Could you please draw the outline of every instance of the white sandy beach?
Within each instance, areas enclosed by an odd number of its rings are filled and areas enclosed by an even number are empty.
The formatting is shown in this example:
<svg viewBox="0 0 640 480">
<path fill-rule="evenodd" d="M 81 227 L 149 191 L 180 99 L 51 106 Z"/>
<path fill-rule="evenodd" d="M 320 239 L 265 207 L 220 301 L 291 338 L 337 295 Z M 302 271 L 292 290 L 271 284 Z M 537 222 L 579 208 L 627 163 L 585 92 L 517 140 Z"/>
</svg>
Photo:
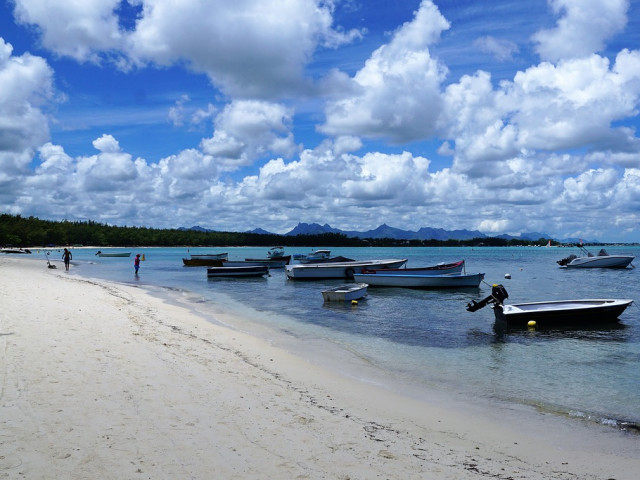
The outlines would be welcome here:
<svg viewBox="0 0 640 480">
<path fill-rule="evenodd" d="M 411 479 L 636 479 L 640 470 L 640 436 L 609 429 L 556 421 L 542 418 L 535 428 L 527 428 L 527 422 L 497 421 L 498 415 L 478 416 L 477 411 L 424 403 L 332 373 L 253 337 L 206 321 L 187 309 L 170 305 L 136 287 L 82 279 L 66 273 L 63 268 L 47 269 L 44 262 L 0 256 L 0 478 L 19 479 Z"/>
</svg>

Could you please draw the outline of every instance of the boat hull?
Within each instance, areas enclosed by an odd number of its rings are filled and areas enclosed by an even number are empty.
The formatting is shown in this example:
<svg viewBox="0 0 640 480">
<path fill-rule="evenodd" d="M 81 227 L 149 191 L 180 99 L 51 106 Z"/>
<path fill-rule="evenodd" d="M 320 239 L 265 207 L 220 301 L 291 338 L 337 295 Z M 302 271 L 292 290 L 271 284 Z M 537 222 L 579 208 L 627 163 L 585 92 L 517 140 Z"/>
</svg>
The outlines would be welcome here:
<svg viewBox="0 0 640 480">
<path fill-rule="evenodd" d="M 114 257 L 112 258 L 119 257 L 130 257 L 131 253 L 132 252 L 126 252 L 122 253 L 98 253 L 97 256 L 102 257 L 107 257 L 105 258 Z"/>
<path fill-rule="evenodd" d="M 211 267 L 207 268 L 207 278 L 222 277 L 254 277 L 267 275 L 269 270 L 267 266 L 257 265 L 258 266 L 220 267 Z"/>
<path fill-rule="evenodd" d="M 385 268 L 399 268 L 407 262 L 407 259 L 386 259 L 382 260 L 372 260 L 345 262 L 327 263 L 286 265 L 285 271 L 288 278 L 293 279 L 316 279 L 339 278 L 353 278 L 354 274 L 362 272 L 363 269 L 372 268 L 376 269 Z"/>
<path fill-rule="evenodd" d="M 541 328 L 559 326 L 598 324 L 615 321 L 634 300 L 622 299 L 583 299 L 581 300 L 570 300 L 526 303 L 500 306 L 495 306 L 494 311 L 497 321 L 506 323 L 510 327 L 527 327 L 530 321 L 536 322 L 536 326 Z"/>
<path fill-rule="evenodd" d="M 325 302 L 343 302 L 357 300 L 362 298 L 367 295 L 367 289 L 368 285 L 364 283 L 358 284 L 348 284 L 322 291 L 323 298 Z"/>
<path fill-rule="evenodd" d="M 380 273 L 370 274 L 355 274 L 354 279 L 359 282 L 363 282 L 375 287 L 419 288 L 427 289 L 450 288 L 478 288 L 481 282 L 484 278 L 484 273 L 472 274 L 468 274 L 420 275 L 411 275 L 389 274 Z"/>
</svg>

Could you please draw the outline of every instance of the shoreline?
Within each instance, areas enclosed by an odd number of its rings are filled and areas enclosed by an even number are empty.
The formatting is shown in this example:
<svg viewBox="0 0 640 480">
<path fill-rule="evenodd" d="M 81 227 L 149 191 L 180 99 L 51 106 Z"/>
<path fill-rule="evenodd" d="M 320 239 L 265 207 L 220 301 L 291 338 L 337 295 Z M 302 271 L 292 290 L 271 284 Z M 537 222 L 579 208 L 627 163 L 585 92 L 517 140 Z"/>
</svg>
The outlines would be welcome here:
<svg viewBox="0 0 640 480">
<path fill-rule="evenodd" d="M 68 275 L 61 269 L 49 270 L 40 263 L 0 257 L 0 292 L 4 302 L 0 326 L 0 363 L 4 376 L 1 400 L 3 435 L 0 451 L 0 476 L 21 474 L 26 478 L 57 478 L 73 475 L 77 478 L 212 478 L 277 478 L 423 478 L 430 475 L 434 478 L 633 479 L 640 465 L 637 436 L 543 416 L 530 424 L 527 412 L 514 411 L 481 416 L 482 410 L 470 404 L 436 405 L 397 395 L 386 389 L 327 370 L 250 335 L 207 321 L 191 309 L 167 302 L 143 288 Z M 511 422 L 524 413 L 524 423 Z"/>
</svg>

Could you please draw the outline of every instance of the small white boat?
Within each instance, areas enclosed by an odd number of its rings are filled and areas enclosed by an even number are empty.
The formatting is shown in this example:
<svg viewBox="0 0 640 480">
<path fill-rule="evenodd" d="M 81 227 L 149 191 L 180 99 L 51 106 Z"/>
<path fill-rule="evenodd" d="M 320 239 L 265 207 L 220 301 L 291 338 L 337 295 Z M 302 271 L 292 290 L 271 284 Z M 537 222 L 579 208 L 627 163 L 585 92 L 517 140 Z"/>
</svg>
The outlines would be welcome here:
<svg viewBox="0 0 640 480">
<path fill-rule="evenodd" d="M 478 288 L 484 277 L 485 273 L 470 274 L 456 273 L 436 275 L 432 274 L 396 274 L 398 273 L 386 274 L 379 271 L 374 274 L 363 273 L 359 274 L 354 274 L 354 280 L 358 282 L 364 282 L 373 287 L 425 288 Z"/>
<path fill-rule="evenodd" d="M 132 252 L 103 252 L 99 251 L 95 254 L 100 257 L 130 257 L 131 253 Z"/>
<path fill-rule="evenodd" d="M 359 283 L 355 284 L 348 284 L 321 291 L 325 302 L 343 302 L 361 299 L 367 295 L 367 289 L 368 285 L 365 283 Z"/>
<path fill-rule="evenodd" d="M 473 301 L 467 305 L 467 310 L 472 312 L 492 303 L 496 321 L 514 328 L 525 327 L 533 325 L 543 328 L 547 327 L 577 325 L 584 326 L 615 321 L 633 301 L 629 299 L 586 299 L 547 301 L 513 304 L 506 305 L 502 302 L 508 298 L 507 290 L 501 285 L 493 285 L 492 294 L 479 302 Z"/>
<path fill-rule="evenodd" d="M 286 265 L 285 272 L 288 278 L 293 279 L 315 279 L 338 278 L 354 278 L 354 274 L 362 272 L 363 269 L 372 268 L 376 269 L 385 268 L 399 268 L 407 262 L 407 259 L 384 259 L 380 260 L 369 260 L 340 262 L 318 263 Z"/>
<path fill-rule="evenodd" d="M 390 274 L 409 275 L 440 275 L 454 273 L 460 273 L 463 271 L 465 264 L 465 260 L 447 264 L 442 263 L 432 266 L 423 267 L 405 268 L 407 267 L 399 268 L 371 269 L 366 269 L 361 273 L 370 274 L 385 274 L 392 275 Z"/>
<path fill-rule="evenodd" d="M 594 255 L 582 246 L 579 246 L 584 255 L 579 257 L 573 254 L 556 262 L 563 268 L 626 268 L 634 260 L 635 256 L 623 255 L 610 255 L 605 249 L 601 249 L 597 255 Z"/>
<path fill-rule="evenodd" d="M 207 267 L 207 278 L 216 277 L 254 277 L 267 275 L 269 271 L 268 267 L 263 265 L 256 265 L 252 266 L 243 266 L 231 267 L 227 266 L 219 267 Z"/>
</svg>

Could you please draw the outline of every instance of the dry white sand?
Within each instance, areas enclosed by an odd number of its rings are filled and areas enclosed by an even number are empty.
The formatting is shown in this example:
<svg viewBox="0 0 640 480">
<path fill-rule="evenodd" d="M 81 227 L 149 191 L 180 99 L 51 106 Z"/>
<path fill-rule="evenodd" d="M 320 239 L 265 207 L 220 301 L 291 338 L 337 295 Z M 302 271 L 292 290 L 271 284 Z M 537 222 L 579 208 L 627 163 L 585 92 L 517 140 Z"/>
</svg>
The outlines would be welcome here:
<svg viewBox="0 0 640 480">
<path fill-rule="evenodd" d="M 423 403 L 326 371 L 256 338 L 206 321 L 189 310 L 167 304 L 138 288 L 78 278 L 40 262 L 4 256 L 0 260 L 0 478 L 23 479 L 451 479 L 637 479 L 640 471 L 639 436 L 548 419 L 549 428 L 527 428 L 527 423 L 497 421 L 495 416 Z"/>
</svg>

